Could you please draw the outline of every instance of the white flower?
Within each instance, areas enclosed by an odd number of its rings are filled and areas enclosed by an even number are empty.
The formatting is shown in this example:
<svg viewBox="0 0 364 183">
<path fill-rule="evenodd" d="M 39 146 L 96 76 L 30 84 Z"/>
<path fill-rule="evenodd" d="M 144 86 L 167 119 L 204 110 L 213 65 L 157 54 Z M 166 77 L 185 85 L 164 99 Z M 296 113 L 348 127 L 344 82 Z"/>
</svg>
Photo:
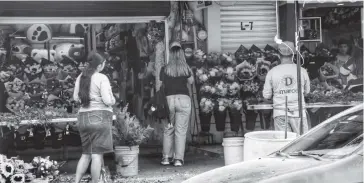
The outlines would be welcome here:
<svg viewBox="0 0 364 183">
<path fill-rule="evenodd" d="M 202 98 L 201 101 L 201 102 L 205 103 L 203 102 L 206 102 L 207 99 L 206 98 Z"/>
<path fill-rule="evenodd" d="M 230 75 L 233 74 L 234 70 L 232 67 L 228 67 L 226 71 L 226 73 Z"/>
<path fill-rule="evenodd" d="M 216 88 L 212 87 L 210 91 L 212 94 L 216 93 Z"/>
<path fill-rule="evenodd" d="M 1 164 L 1 173 L 7 178 L 14 174 L 14 166 L 10 163 L 6 162 L 8 163 L 5 163 Z"/>
<path fill-rule="evenodd" d="M 209 106 L 213 103 L 209 100 L 208 100 L 205 102 L 206 106 Z"/>
<path fill-rule="evenodd" d="M 224 111 L 226 107 L 224 106 L 219 106 L 219 111 Z"/>
</svg>

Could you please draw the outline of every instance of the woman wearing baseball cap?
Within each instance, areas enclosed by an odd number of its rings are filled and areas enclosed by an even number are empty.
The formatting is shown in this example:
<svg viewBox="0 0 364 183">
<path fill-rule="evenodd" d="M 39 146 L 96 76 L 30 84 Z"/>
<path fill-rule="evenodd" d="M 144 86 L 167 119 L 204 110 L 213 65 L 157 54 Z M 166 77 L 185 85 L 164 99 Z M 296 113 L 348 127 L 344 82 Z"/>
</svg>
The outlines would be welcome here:
<svg viewBox="0 0 364 183">
<path fill-rule="evenodd" d="M 191 113 L 191 100 L 189 90 L 186 84 L 192 84 L 194 81 L 192 72 L 186 61 L 183 49 L 179 42 L 173 42 L 170 46 L 169 60 L 165 67 L 162 68 L 160 74 L 161 81 L 163 82 L 167 99 L 169 110 L 169 123 L 164 124 L 163 145 L 163 158 L 161 164 L 164 165 L 168 165 L 172 163 L 176 166 L 183 166 L 185 147 L 189 120 Z"/>
</svg>

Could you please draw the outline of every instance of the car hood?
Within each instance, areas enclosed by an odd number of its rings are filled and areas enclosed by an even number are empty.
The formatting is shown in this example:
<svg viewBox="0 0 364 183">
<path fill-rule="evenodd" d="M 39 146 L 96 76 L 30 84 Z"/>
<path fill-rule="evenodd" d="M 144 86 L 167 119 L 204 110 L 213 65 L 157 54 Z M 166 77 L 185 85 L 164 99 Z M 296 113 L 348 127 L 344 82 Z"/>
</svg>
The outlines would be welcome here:
<svg viewBox="0 0 364 183">
<path fill-rule="evenodd" d="M 319 161 L 312 158 L 306 157 L 294 157 L 289 159 L 280 157 L 268 157 L 257 160 L 253 160 L 235 164 L 212 170 L 196 176 L 184 181 L 184 183 L 209 182 L 207 183 L 253 183 L 276 176 L 313 167 L 330 163 L 331 161 Z"/>
</svg>

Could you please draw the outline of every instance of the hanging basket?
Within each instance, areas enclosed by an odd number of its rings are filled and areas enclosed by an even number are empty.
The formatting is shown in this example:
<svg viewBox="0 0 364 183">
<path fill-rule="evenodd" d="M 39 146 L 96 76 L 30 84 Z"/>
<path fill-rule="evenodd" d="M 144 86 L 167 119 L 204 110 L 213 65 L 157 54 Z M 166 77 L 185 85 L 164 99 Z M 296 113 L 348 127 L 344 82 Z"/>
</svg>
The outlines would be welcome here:
<svg viewBox="0 0 364 183">
<path fill-rule="evenodd" d="M 201 132 L 208 132 L 210 131 L 210 127 L 212 114 L 211 112 L 209 113 L 204 113 L 200 112 L 199 115 L 200 118 Z"/>
</svg>

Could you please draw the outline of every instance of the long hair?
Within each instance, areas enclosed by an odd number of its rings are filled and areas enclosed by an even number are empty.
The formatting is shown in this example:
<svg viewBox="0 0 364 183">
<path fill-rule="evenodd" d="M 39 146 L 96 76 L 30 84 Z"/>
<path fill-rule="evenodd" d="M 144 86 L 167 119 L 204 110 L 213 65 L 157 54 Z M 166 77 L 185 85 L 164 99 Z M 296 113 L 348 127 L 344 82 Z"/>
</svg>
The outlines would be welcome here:
<svg viewBox="0 0 364 183">
<path fill-rule="evenodd" d="M 165 67 L 165 74 L 172 77 L 189 76 L 190 74 L 190 69 L 186 61 L 184 54 L 184 52 L 181 47 L 179 47 L 175 46 L 170 49 L 169 60 L 169 61 Z"/>
<path fill-rule="evenodd" d="M 79 86 L 79 92 L 78 94 L 81 101 L 81 105 L 84 107 L 88 107 L 90 104 L 90 91 L 91 79 L 92 75 L 96 72 L 98 66 L 103 63 L 105 59 L 99 54 L 95 52 L 91 52 L 88 56 L 87 58 L 87 62 L 88 64 L 84 70 L 83 71 L 81 75 Z"/>
</svg>

